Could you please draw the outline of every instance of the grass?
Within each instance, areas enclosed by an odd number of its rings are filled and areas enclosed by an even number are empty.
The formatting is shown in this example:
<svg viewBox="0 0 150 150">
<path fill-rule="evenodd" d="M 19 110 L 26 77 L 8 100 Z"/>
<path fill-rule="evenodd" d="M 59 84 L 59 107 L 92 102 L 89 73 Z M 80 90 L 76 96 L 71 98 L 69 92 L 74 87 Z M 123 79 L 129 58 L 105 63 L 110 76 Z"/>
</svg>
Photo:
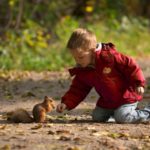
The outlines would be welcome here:
<svg viewBox="0 0 150 150">
<path fill-rule="evenodd" d="M 55 38 L 49 34 L 44 35 L 46 29 L 38 25 L 34 24 L 34 26 L 29 27 L 18 32 L 12 31 L 11 30 L 7 32 L 5 40 L 1 39 L 0 50 L 1 59 L 0 60 L 0 69 L 3 70 L 13 70 L 11 69 L 20 70 L 27 70 L 44 71 L 42 70 L 58 71 L 63 70 L 68 67 L 73 65 L 74 62 L 70 55 L 65 46 L 70 35 L 72 31 L 76 28 L 80 26 L 78 20 L 68 17 L 66 17 L 57 24 L 54 29 L 55 34 Z M 133 19 L 132 21 L 127 18 L 123 18 L 121 23 L 114 19 L 111 23 L 109 22 L 103 22 L 97 21 L 91 23 L 83 24 L 82 27 L 85 27 L 93 31 L 96 35 L 99 42 L 110 42 L 114 43 L 119 51 L 125 54 L 130 55 L 134 57 L 145 57 L 150 56 L 150 50 L 149 43 L 150 39 L 149 35 L 149 31 L 146 23 L 137 20 Z"/>
</svg>

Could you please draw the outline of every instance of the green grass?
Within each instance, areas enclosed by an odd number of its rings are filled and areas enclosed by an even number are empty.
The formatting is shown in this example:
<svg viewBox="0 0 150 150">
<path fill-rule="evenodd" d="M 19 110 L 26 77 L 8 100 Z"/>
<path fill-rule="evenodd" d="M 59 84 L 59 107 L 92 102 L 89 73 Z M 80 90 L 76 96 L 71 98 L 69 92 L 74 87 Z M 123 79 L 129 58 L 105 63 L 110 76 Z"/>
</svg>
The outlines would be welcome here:
<svg viewBox="0 0 150 150">
<path fill-rule="evenodd" d="M 65 47 L 68 39 L 71 33 L 75 28 L 79 27 L 79 20 L 74 19 L 66 16 L 66 18 L 59 22 L 60 23 L 54 27 L 55 39 L 53 35 L 45 34 L 46 30 L 45 28 L 40 26 L 37 24 L 32 25 L 32 26 L 17 32 L 13 31 L 7 31 L 6 35 L 5 40 L 1 39 L 0 50 L 0 70 L 13 70 L 11 69 L 19 70 L 30 70 L 41 71 L 45 70 L 56 71 L 64 70 L 66 68 L 73 65 L 74 62 L 69 53 Z M 90 23 L 80 25 L 80 27 L 85 27 L 93 31 L 96 35 L 99 42 L 110 42 L 114 43 L 119 51 L 125 54 L 130 55 L 134 57 L 143 57 L 150 56 L 150 48 L 149 44 L 150 38 L 149 34 L 150 34 L 147 26 L 147 22 L 143 19 L 143 21 L 134 19 L 132 21 L 124 17 L 121 23 L 114 19 L 112 22 L 105 22 L 97 21 Z"/>
</svg>

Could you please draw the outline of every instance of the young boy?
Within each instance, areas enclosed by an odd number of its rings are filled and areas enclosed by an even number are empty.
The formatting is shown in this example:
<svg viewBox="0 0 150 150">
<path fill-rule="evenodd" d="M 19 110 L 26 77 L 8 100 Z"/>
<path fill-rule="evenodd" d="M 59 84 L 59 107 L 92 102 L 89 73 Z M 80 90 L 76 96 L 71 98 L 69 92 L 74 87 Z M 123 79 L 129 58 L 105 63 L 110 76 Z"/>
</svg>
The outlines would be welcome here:
<svg viewBox="0 0 150 150">
<path fill-rule="evenodd" d="M 145 80 L 142 72 L 140 68 L 133 59 L 122 54 L 118 52 L 115 47 L 111 42 L 106 44 L 102 43 L 97 44 L 96 37 L 92 32 L 85 29 L 79 28 L 74 31 L 71 36 L 68 42 L 67 47 L 70 51 L 77 64 L 76 67 L 69 70 L 70 74 L 75 77 L 74 78 L 70 87 L 70 88 L 62 98 L 61 103 L 57 107 L 57 111 L 61 113 L 66 109 L 70 110 L 76 107 L 87 95 L 94 86 L 96 91 L 100 97 L 98 100 L 92 116 L 94 121 L 102 122 L 106 122 L 112 115 L 117 123 L 132 123 L 149 120 L 150 116 L 150 110 L 148 107 L 142 110 L 136 110 L 138 102 L 142 100 L 142 95 L 144 92 Z"/>
</svg>

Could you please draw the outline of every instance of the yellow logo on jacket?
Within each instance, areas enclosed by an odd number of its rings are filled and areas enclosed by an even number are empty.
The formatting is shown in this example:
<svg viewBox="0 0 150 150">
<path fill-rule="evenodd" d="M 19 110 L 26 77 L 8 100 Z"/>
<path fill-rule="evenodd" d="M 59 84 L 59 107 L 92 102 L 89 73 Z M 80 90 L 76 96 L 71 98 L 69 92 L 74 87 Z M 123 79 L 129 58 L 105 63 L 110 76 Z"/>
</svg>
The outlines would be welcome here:
<svg viewBox="0 0 150 150">
<path fill-rule="evenodd" d="M 111 68 L 109 67 L 104 67 L 103 72 L 103 74 L 109 74 L 111 72 Z"/>
</svg>

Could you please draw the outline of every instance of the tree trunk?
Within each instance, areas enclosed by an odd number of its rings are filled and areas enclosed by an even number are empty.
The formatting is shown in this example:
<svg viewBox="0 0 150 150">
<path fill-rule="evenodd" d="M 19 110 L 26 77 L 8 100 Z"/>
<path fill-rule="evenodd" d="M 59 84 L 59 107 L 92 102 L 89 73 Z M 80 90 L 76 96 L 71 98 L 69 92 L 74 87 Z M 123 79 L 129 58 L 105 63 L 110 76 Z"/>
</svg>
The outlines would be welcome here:
<svg viewBox="0 0 150 150">
<path fill-rule="evenodd" d="M 15 29 L 18 29 L 20 26 L 23 12 L 24 4 L 24 0 L 20 0 L 19 7 L 19 12 L 17 17 Z"/>
</svg>

